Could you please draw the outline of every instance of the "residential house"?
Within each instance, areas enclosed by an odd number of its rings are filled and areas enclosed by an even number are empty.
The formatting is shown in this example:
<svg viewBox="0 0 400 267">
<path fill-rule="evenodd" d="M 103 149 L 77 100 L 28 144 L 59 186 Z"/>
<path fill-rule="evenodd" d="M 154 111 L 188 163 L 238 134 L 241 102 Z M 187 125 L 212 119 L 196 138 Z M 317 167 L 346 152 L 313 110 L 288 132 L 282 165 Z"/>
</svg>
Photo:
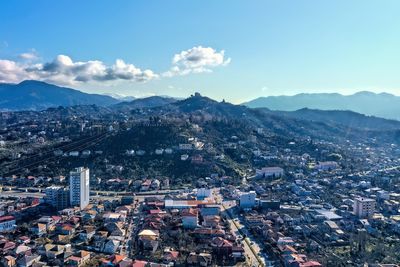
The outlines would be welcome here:
<svg viewBox="0 0 400 267">
<path fill-rule="evenodd" d="M 25 255 L 17 260 L 17 266 L 22 267 L 30 267 L 34 265 L 34 264 L 39 262 L 41 258 L 41 256 L 36 254 L 33 254 L 29 255 Z"/>
<path fill-rule="evenodd" d="M 190 208 L 191 209 L 184 210 L 181 212 L 182 220 L 183 227 L 187 229 L 193 229 L 197 227 L 198 227 L 198 211 L 199 210 Z"/>
<path fill-rule="evenodd" d="M 232 252 L 233 244 L 229 241 L 221 237 L 216 237 L 212 239 L 211 246 L 213 249 L 214 253 L 218 255 L 220 257 L 224 256 L 228 257 Z"/>
<path fill-rule="evenodd" d="M 116 252 L 120 244 L 120 241 L 116 240 L 109 240 L 105 243 L 103 251 L 105 253 L 112 254 Z"/>
<path fill-rule="evenodd" d="M 16 266 L 16 258 L 10 255 L 8 255 L 3 257 L 2 257 L 0 261 L 1 265 L 5 267 L 12 267 Z"/>
<path fill-rule="evenodd" d="M 138 234 L 140 245 L 143 249 L 148 250 L 155 252 L 158 246 L 159 242 L 159 233 L 157 230 L 153 230 L 145 229 Z"/>
<path fill-rule="evenodd" d="M 212 258 L 211 254 L 207 253 L 202 253 L 196 254 L 195 252 L 191 252 L 187 258 L 187 264 L 190 266 L 203 266 L 201 267 L 211 266 L 212 262 Z"/>
</svg>

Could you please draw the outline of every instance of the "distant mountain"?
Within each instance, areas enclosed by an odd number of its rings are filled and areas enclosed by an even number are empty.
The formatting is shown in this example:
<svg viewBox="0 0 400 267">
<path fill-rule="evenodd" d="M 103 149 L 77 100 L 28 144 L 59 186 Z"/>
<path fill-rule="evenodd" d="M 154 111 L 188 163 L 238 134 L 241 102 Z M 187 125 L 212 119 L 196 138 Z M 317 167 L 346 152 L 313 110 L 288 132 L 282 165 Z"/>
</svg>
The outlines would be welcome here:
<svg viewBox="0 0 400 267">
<path fill-rule="evenodd" d="M 252 108 L 257 108 L 264 107 L 272 110 L 293 111 L 305 108 L 325 110 L 349 110 L 367 115 L 375 116 L 384 118 L 400 120 L 400 97 L 386 93 L 381 93 L 377 94 L 370 92 L 363 91 L 352 95 L 343 95 L 335 93 L 330 94 L 326 93 L 310 94 L 300 94 L 292 96 L 277 96 L 261 97 L 242 104 Z"/>
<path fill-rule="evenodd" d="M 94 104 L 100 106 L 107 106 L 120 102 L 118 100 L 106 95 L 92 94 L 85 93 L 71 88 L 61 87 L 43 82 L 31 80 L 27 80 L 17 84 L 0 84 L 0 110 L 43 110 L 51 107 L 81 105 L 90 105 Z"/>
<path fill-rule="evenodd" d="M 198 177 L 204 177 L 210 173 L 218 173 L 234 177 L 242 177 L 250 167 L 266 163 L 253 159 L 254 149 L 273 153 L 289 149 L 297 154 L 307 153 L 321 161 L 330 159 L 328 152 L 333 150 L 345 158 L 349 155 L 346 165 L 358 164 L 351 160 L 352 152 L 342 149 L 352 144 L 358 147 L 363 147 L 358 143 L 370 146 L 381 146 L 385 149 L 400 144 L 400 121 L 389 120 L 363 115 L 348 111 L 325 111 L 305 109 L 292 112 L 272 111 L 265 108 L 250 108 L 225 102 L 221 102 L 196 94 L 184 100 L 177 100 L 169 98 L 153 97 L 121 103 L 107 107 L 101 107 L 94 105 L 84 105 L 50 108 L 42 112 L 28 111 L 14 112 L 9 116 L 0 117 L 0 127 L 23 119 L 38 118 L 44 121 L 62 118 L 69 123 L 69 118 L 79 118 L 75 123 L 82 121 L 95 121 L 107 126 L 110 122 L 121 125 L 111 132 L 86 148 L 92 151 L 101 150 L 111 165 L 126 166 L 130 171 L 117 174 L 132 177 L 170 177 L 173 183 L 185 184 L 197 181 Z M 179 152 L 170 155 L 160 156 L 153 154 L 156 148 L 172 148 L 181 143 L 186 143 L 190 137 L 197 137 L 207 145 L 207 152 L 194 150 L 192 155 L 203 154 L 203 165 L 192 164 L 191 160 L 182 161 Z M 40 169 L 40 175 L 44 175 L 43 171 L 64 168 L 73 163 L 67 158 L 60 159 L 46 161 L 47 168 Z M 89 160 L 94 163 L 91 168 L 99 174 L 107 171 L 103 160 Z M 145 151 L 145 155 L 138 157 L 125 157 L 126 150 Z M 342 148 L 333 148 L 330 143 L 341 144 Z M 0 173 L 9 172 L 10 168 L 0 168 Z M 215 155 L 224 155 L 224 159 L 215 160 Z M 288 163 L 296 169 L 299 165 Z M 360 153 L 365 150 L 351 150 Z M 150 103 L 155 107 L 149 107 Z M 134 110 L 142 107 L 142 110 Z"/>
<path fill-rule="evenodd" d="M 196 113 L 209 114 L 215 116 L 224 116 L 232 118 L 237 118 L 242 116 L 248 109 L 242 106 L 232 104 L 224 101 L 222 102 L 218 102 L 208 97 L 202 96 L 198 93 L 186 99 L 174 102 L 170 107 L 170 108 L 183 113 Z"/>
<path fill-rule="evenodd" d="M 113 109 L 115 109 L 121 111 L 126 111 L 134 109 L 147 108 L 151 108 L 164 106 L 175 102 L 178 101 L 175 99 L 170 97 L 156 96 L 152 96 L 150 97 L 142 98 L 138 98 L 131 101 L 126 101 L 118 103 L 114 105 L 113 104 Z"/>
<path fill-rule="evenodd" d="M 132 96 L 126 96 L 114 93 L 104 93 L 103 95 L 109 96 L 120 101 L 126 101 L 124 102 L 131 101 L 132 101 L 136 99 L 136 97 Z"/>
<path fill-rule="evenodd" d="M 315 122 L 319 122 L 329 124 L 337 124 L 352 128 L 358 128 L 368 130 L 396 130 L 400 129 L 400 121 L 387 119 L 371 116 L 365 115 L 351 111 L 329 110 L 318 110 L 312 109 L 305 108 L 295 111 L 274 111 L 263 109 L 265 111 L 270 113 L 284 116 L 292 118 L 310 121 Z"/>
<path fill-rule="evenodd" d="M 303 110 L 292 112 L 274 111 L 264 108 L 249 108 L 243 105 L 236 105 L 226 102 L 219 102 L 209 98 L 197 94 L 186 99 L 174 102 L 174 103 L 160 107 L 147 110 L 145 116 L 152 116 L 172 118 L 176 117 L 183 118 L 193 121 L 228 121 L 240 123 L 245 128 L 263 128 L 265 133 L 273 135 L 278 135 L 290 137 L 303 138 L 309 137 L 334 141 L 349 139 L 354 140 L 365 140 L 369 138 L 376 138 L 387 141 L 400 140 L 400 122 L 395 120 L 391 120 L 364 115 L 349 111 L 337 111 Z"/>
</svg>

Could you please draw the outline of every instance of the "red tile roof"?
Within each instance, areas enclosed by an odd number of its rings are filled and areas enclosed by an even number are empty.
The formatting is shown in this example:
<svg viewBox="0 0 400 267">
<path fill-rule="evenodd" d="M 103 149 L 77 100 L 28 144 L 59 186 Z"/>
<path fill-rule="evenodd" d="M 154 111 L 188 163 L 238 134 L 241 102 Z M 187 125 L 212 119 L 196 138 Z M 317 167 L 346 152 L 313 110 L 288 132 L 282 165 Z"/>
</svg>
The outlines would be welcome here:
<svg viewBox="0 0 400 267">
<path fill-rule="evenodd" d="M 184 216 L 197 217 L 198 213 L 198 210 L 197 209 L 193 209 L 192 208 L 182 211 L 181 215 Z"/>
<path fill-rule="evenodd" d="M 149 262 L 143 261 L 135 260 L 132 266 L 133 267 L 145 267 L 148 263 Z"/>
<path fill-rule="evenodd" d="M 14 220 L 15 219 L 14 216 L 4 216 L 0 217 L 0 222 Z"/>
<path fill-rule="evenodd" d="M 315 261 L 309 261 L 307 262 L 306 262 L 302 264 L 300 264 L 300 267 L 320 267 L 322 266 L 319 262 Z"/>
</svg>

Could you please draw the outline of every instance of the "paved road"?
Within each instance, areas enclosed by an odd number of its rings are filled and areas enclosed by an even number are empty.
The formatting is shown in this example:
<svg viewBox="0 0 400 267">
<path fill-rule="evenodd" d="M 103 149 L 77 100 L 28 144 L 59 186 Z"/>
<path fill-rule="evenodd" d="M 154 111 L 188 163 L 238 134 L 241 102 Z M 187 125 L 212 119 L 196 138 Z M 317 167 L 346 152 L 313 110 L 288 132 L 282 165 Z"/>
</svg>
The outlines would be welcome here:
<svg viewBox="0 0 400 267">
<path fill-rule="evenodd" d="M 252 241 L 246 241 L 242 239 L 241 238 L 241 242 L 245 251 L 247 261 L 249 262 L 250 266 L 263 266 L 263 263 L 259 261 L 256 254 L 253 251 L 250 246 L 250 242 Z M 222 205 L 223 208 L 222 213 L 226 213 L 230 227 L 236 235 L 242 238 L 241 232 L 243 234 L 243 230 L 240 225 L 237 224 L 226 209 L 224 205 Z M 252 245 L 257 254 L 259 251 L 259 247 L 257 250 L 256 246 Z"/>
<path fill-rule="evenodd" d="M 237 204 L 233 201 L 226 201 L 224 202 L 221 195 L 220 195 L 218 190 L 214 190 L 214 195 L 215 199 L 218 204 L 221 204 L 222 210 L 222 214 L 226 215 L 225 217 L 227 218 L 230 225 L 230 227 L 235 234 L 236 236 L 240 237 L 246 256 L 246 260 L 250 265 L 251 266 L 265 266 L 264 262 L 260 261 L 256 254 L 260 251 L 260 249 L 256 244 L 252 245 L 253 251 L 250 246 L 250 242 L 246 242 L 242 237 L 242 233 L 244 229 L 240 229 L 244 226 L 241 226 L 236 222 L 232 216 L 232 215 L 227 209 L 231 208 L 232 207 Z M 254 249 L 256 253 L 253 252 Z"/>
<path fill-rule="evenodd" d="M 11 191 L 3 191 L 1 192 L 0 193 L 0 198 L 16 197 L 25 198 L 29 197 L 38 198 L 43 198 L 45 194 L 43 193 L 33 193 L 29 192 Z"/>
<path fill-rule="evenodd" d="M 184 190 L 182 189 L 166 189 L 168 190 L 163 190 L 145 191 L 141 192 L 121 191 L 114 191 L 94 190 L 90 190 L 90 194 L 93 195 L 117 196 L 136 195 L 146 195 L 167 194 L 181 192 Z M 7 186 L 0 186 L 3 192 L 8 191 L 28 192 L 33 193 L 44 193 L 46 187 L 27 187 Z"/>
<path fill-rule="evenodd" d="M 120 254 L 125 255 L 130 257 L 131 256 L 132 246 L 132 238 L 134 230 L 135 224 L 135 220 L 136 216 L 134 215 L 134 211 L 137 207 L 137 203 L 136 201 L 132 204 L 129 216 L 129 220 L 127 230 L 125 234 L 125 239 L 123 243 L 123 246 L 121 247 Z"/>
</svg>

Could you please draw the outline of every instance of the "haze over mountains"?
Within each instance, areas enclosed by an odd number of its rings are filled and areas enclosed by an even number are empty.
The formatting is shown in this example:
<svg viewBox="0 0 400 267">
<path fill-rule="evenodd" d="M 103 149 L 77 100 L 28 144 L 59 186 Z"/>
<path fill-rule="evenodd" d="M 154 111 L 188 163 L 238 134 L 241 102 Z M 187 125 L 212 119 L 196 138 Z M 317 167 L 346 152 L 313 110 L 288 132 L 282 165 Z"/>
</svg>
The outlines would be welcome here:
<svg viewBox="0 0 400 267">
<path fill-rule="evenodd" d="M 95 104 L 101 106 L 108 106 L 120 102 L 120 101 L 110 96 L 95 94 L 89 94 L 73 89 L 54 85 L 43 82 L 31 80 L 27 80 L 17 84 L 0 84 L 0 110 L 43 110 L 51 107 L 62 106 L 85 105 Z"/>
<path fill-rule="evenodd" d="M 305 108 L 324 110 L 349 110 L 367 115 L 369 115 L 391 119 L 400 119 L 400 97 L 386 93 L 379 93 L 379 94 L 363 91 L 350 95 L 343 95 L 336 93 L 299 94 L 292 96 L 278 96 L 260 97 L 242 104 L 252 108 L 257 108 L 264 107 L 272 110 L 293 111 Z"/>
<path fill-rule="evenodd" d="M 137 98 L 130 96 L 123 96 L 116 94 L 93 94 L 85 93 L 81 91 L 65 87 L 63 87 L 39 81 L 27 80 L 17 84 L 0 84 L 0 110 L 14 111 L 29 110 L 44 110 L 48 108 L 61 106 L 66 107 L 80 105 L 95 105 L 105 107 L 116 105 L 115 109 L 127 109 L 149 107 L 155 107 L 174 102 L 176 99 L 164 96 L 155 96 L 144 98 Z"/>
<path fill-rule="evenodd" d="M 400 97 L 391 94 L 383 93 L 377 94 L 369 92 L 361 92 L 351 95 L 343 95 L 335 93 L 331 94 L 322 93 L 318 94 L 300 94 L 292 96 L 277 96 L 261 97 L 242 104 L 251 108 L 265 108 L 277 114 L 295 118 L 308 119 L 319 121 L 324 121 L 334 118 L 334 121 L 339 121 L 348 125 L 357 124 L 367 128 L 372 127 L 371 123 L 378 122 L 383 122 L 378 118 L 367 118 L 360 114 L 390 119 L 400 120 Z M 52 107 L 64 106 L 65 107 L 77 105 L 95 105 L 105 107 L 113 107 L 119 110 L 127 110 L 137 108 L 149 108 L 167 105 L 177 101 L 177 99 L 164 96 L 156 96 L 144 98 L 122 97 L 118 95 L 112 95 L 90 94 L 73 89 L 54 85 L 43 82 L 31 80 L 27 80 L 17 84 L 0 84 L 0 110 L 8 110 L 12 111 L 27 110 L 43 110 Z M 389 121 L 384 123 L 389 127 L 394 123 Z M 344 111 L 354 111 L 352 112 L 342 112 Z"/>
<path fill-rule="evenodd" d="M 168 97 L 155 96 L 146 98 L 141 98 L 126 102 L 121 102 L 108 96 L 87 94 L 73 89 L 59 87 L 39 82 L 27 81 L 15 86 L 15 92 L 10 92 L 18 95 L 20 103 L 12 102 L 7 105 L 20 104 L 13 109 L 28 107 L 29 111 L 35 107 L 40 110 L 47 106 L 52 106 L 44 111 L 36 112 L 28 111 L 14 112 L 12 116 L 31 116 L 28 114 L 36 114 L 40 117 L 57 118 L 64 116 L 85 117 L 102 121 L 103 119 L 114 120 L 122 119 L 131 117 L 139 121 L 148 121 L 151 117 L 153 121 L 157 121 L 161 118 L 171 121 L 199 121 L 209 128 L 205 134 L 212 140 L 217 136 L 221 139 L 227 136 L 237 135 L 245 129 L 249 131 L 260 128 L 265 129 L 267 135 L 279 136 L 287 138 L 312 139 L 321 139 L 333 142 L 346 142 L 346 140 L 352 140 L 356 142 L 368 140 L 372 142 L 395 143 L 400 143 L 400 121 L 368 116 L 350 111 L 342 111 L 338 110 L 328 111 L 308 109 L 302 109 L 295 111 L 276 111 L 265 108 L 251 108 L 244 105 L 235 105 L 224 101 L 220 102 L 196 93 L 187 99 L 180 100 Z M 220 122 L 225 125 L 235 124 L 234 130 L 226 128 L 220 129 Z M 7 89 L 3 89 L 3 94 Z"/>
</svg>

